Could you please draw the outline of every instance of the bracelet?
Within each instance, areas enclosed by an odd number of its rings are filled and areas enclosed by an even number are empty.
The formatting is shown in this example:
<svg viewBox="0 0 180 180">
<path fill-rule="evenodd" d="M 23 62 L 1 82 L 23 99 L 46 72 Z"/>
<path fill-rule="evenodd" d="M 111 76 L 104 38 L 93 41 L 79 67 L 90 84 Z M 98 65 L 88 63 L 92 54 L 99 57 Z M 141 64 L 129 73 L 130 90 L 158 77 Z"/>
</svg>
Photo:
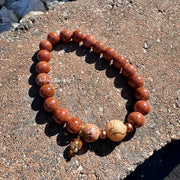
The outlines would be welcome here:
<svg viewBox="0 0 180 180">
<path fill-rule="evenodd" d="M 56 123 L 61 124 L 66 126 L 68 132 L 72 134 L 77 134 L 77 138 L 71 140 L 69 147 L 69 151 L 71 156 L 72 156 L 76 153 L 82 148 L 83 144 L 82 139 L 87 142 L 91 143 L 99 139 L 104 139 L 108 138 L 112 141 L 117 142 L 122 141 L 125 137 L 127 133 L 131 133 L 135 128 L 139 128 L 144 124 L 145 120 L 144 115 L 148 114 L 150 110 L 150 106 L 147 101 L 150 97 L 150 93 L 148 89 L 144 87 L 144 80 L 142 76 L 136 74 L 136 70 L 135 66 L 126 63 L 126 58 L 122 55 L 117 55 L 115 49 L 108 47 L 106 48 L 103 42 L 96 42 L 94 37 L 92 35 L 88 35 L 84 36 L 83 32 L 79 30 L 75 30 L 72 34 L 70 30 L 65 29 L 60 32 L 60 35 L 56 32 L 50 32 L 47 36 L 47 40 L 40 41 L 39 47 L 39 51 L 37 55 L 38 62 L 36 65 L 36 71 L 38 74 L 36 77 L 36 84 L 40 86 L 39 93 L 41 97 L 45 99 L 44 104 L 44 108 L 47 112 L 52 113 L 53 118 Z M 134 106 L 134 112 L 129 113 L 127 120 L 128 122 L 124 123 L 119 120 L 111 120 L 108 122 L 103 130 L 99 130 L 99 128 L 94 124 L 83 124 L 79 118 L 75 117 L 70 117 L 69 111 L 61 107 L 59 107 L 59 103 L 57 99 L 53 97 L 54 95 L 54 88 L 50 84 L 50 77 L 47 75 L 50 70 L 49 62 L 51 58 L 50 52 L 54 46 L 61 42 L 66 43 L 70 42 L 71 40 L 75 43 L 79 44 L 82 41 L 85 48 L 92 48 L 93 52 L 100 55 L 102 54 L 103 58 L 108 61 L 112 61 L 113 65 L 117 68 L 120 69 L 123 76 L 128 79 L 128 83 L 134 90 L 135 97 L 137 101 Z"/>
</svg>

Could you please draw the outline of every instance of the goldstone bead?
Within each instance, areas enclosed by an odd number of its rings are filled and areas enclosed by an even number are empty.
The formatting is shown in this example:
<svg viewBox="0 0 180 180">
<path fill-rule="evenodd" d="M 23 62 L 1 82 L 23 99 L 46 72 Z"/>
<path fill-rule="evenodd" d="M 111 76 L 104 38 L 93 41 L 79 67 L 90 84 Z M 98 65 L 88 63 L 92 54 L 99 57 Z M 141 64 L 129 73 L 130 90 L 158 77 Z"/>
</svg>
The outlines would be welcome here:
<svg viewBox="0 0 180 180">
<path fill-rule="evenodd" d="M 108 138 L 112 141 L 118 142 L 119 141 L 123 140 L 126 135 L 127 131 L 127 127 L 122 121 L 118 120 L 112 120 L 110 121 L 106 124 L 105 128 L 107 135 Z"/>
</svg>

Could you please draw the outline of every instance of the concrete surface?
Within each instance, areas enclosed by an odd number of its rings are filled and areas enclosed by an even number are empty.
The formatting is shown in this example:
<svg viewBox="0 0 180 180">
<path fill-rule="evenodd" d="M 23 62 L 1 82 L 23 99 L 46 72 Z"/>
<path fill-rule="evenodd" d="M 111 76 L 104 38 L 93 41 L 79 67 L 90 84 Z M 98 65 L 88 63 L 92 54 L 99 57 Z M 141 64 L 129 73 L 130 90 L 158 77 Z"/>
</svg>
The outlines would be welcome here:
<svg viewBox="0 0 180 180">
<path fill-rule="evenodd" d="M 34 20 L 30 27 L 22 24 L 15 32 L 6 32 L 0 35 L 0 93 L 0 114 L 1 118 L 0 127 L 0 144 L 1 148 L 0 157 L 0 179 L 102 179 L 109 180 L 123 179 L 157 150 L 173 140 L 178 140 L 180 136 L 179 129 L 180 87 L 179 32 L 180 6 L 178 1 L 148 1 L 138 1 L 80 0 L 75 2 L 67 3 L 49 11 Z M 145 86 L 149 88 L 151 93 L 151 113 L 147 116 L 145 125 L 127 138 L 121 143 L 114 143 L 107 140 L 84 145 L 83 150 L 70 160 L 67 156 L 67 145 L 72 136 L 67 136 L 62 127 L 54 123 L 50 115 L 44 112 L 42 107 L 43 101 L 38 95 L 38 87 L 34 84 L 35 74 L 36 53 L 38 49 L 39 41 L 45 39 L 49 31 L 59 31 L 66 28 L 73 30 L 80 28 L 85 34 L 92 33 L 97 40 L 105 41 L 106 46 L 113 46 L 118 53 L 126 55 L 129 62 L 136 66 L 138 71 L 145 79 Z M 72 43 L 58 45 L 52 53 L 50 78 L 55 90 L 55 94 L 61 105 L 69 110 L 72 116 L 77 116 L 85 123 L 94 123 L 101 128 L 105 127 L 106 122 L 114 118 L 124 121 L 127 115 L 132 109 L 134 101 L 133 92 L 129 87 L 126 80 L 111 65 L 81 46 Z"/>
</svg>

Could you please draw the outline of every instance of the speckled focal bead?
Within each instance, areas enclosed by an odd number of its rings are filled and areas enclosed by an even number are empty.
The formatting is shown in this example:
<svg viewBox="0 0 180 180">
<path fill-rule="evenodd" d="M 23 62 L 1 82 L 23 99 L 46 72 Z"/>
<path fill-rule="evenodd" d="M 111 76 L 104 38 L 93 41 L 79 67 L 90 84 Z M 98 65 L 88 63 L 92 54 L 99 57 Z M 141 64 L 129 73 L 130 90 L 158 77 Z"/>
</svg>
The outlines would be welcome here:
<svg viewBox="0 0 180 180">
<path fill-rule="evenodd" d="M 50 52 L 52 50 L 52 46 L 51 42 L 47 40 L 44 40 L 40 42 L 39 46 L 40 50 L 46 50 Z"/>
<path fill-rule="evenodd" d="M 53 97 L 48 97 L 44 102 L 44 108 L 47 112 L 51 113 L 55 111 L 59 106 L 59 103 L 57 99 Z"/>
<path fill-rule="evenodd" d="M 75 43 L 79 43 L 83 40 L 84 36 L 83 32 L 79 30 L 76 30 L 73 32 L 72 39 Z"/>
<path fill-rule="evenodd" d="M 59 42 L 60 38 L 58 33 L 56 32 L 50 32 L 47 37 L 48 40 L 54 45 L 55 45 Z"/>
<path fill-rule="evenodd" d="M 119 141 L 123 140 L 126 135 L 127 131 L 127 127 L 126 126 L 122 121 L 118 120 L 113 120 L 109 121 L 106 125 L 105 128 L 107 135 L 108 138 L 112 141 L 118 142 Z"/>
<path fill-rule="evenodd" d="M 86 35 L 83 39 L 83 44 L 86 48 L 90 48 L 95 44 L 95 40 L 94 36 L 90 35 Z"/>
<path fill-rule="evenodd" d="M 146 115 L 150 112 L 150 106 L 148 102 L 143 100 L 140 100 L 136 102 L 134 106 L 134 111 L 140 112 L 141 114 Z"/>
<path fill-rule="evenodd" d="M 131 76 L 135 75 L 136 71 L 136 70 L 135 66 L 134 66 L 130 64 L 127 64 L 123 67 L 122 72 L 123 76 L 127 78 L 131 77 Z"/>
<path fill-rule="evenodd" d="M 66 43 L 70 41 L 72 36 L 72 34 L 70 30 L 66 29 L 65 29 L 61 31 L 60 34 L 60 39 L 61 41 Z"/>
<path fill-rule="evenodd" d="M 139 87 L 142 87 L 144 83 L 144 80 L 142 76 L 136 74 L 136 75 L 131 76 L 128 83 L 129 83 L 130 86 L 135 89 Z"/>
<path fill-rule="evenodd" d="M 103 53 L 105 49 L 105 47 L 104 43 L 99 41 L 100 42 L 96 42 L 93 46 L 93 49 L 94 53 L 99 54 Z"/>
<path fill-rule="evenodd" d="M 124 67 L 126 64 L 126 58 L 122 55 L 116 55 L 118 56 L 114 56 L 113 61 L 113 65 L 117 68 L 119 69 Z"/>
<path fill-rule="evenodd" d="M 110 47 L 109 47 L 105 49 L 103 53 L 103 58 L 109 61 L 113 59 L 115 57 L 116 53 L 115 49 Z"/>
<path fill-rule="evenodd" d="M 42 98 L 46 98 L 51 97 L 54 95 L 54 88 L 50 85 L 49 84 L 41 86 L 40 91 L 39 89 L 39 93 Z"/>
<path fill-rule="evenodd" d="M 139 127 L 143 126 L 143 125 L 145 121 L 145 119 L 143 115 L 139 112 L 133 112 L 129 114 L 128 118 L 128 122 L 132 124 L 135 128 L 139 128 Z"/>
<path fill-rule="evenodd" d="M 55 121 L 59 124 L 63 124 L 69 121 L 69 113 L 66 109 L 62 108 L 59 108 L 54 112 L 54 116 L 53 117 Z"/>
<path fill-rule="evenodd" d="M 39 73 L 48 73 L 50 71 L 50 67 L 48 63 L 44 61 L 41 61 L 37 63 L 36 66 L 36 72 Z"/>
<path fill-rule="evenodd" d="M 84 126 L 83 133 L 83 139 L 88 142 L 92 142 L 96 141 L 99 137 L 99 133 L 100 133 L 99 129 L 96 125 L 92 124 L 87 124 Z"/>
<path fill-rule="evenodd" d="M 138 100 L 145 100 L 145 101 L 149 99 L 150 97 L 150 93 L 148 89 L 144 87 L 140 87 L 136 89 L 135 94 L 135 98 Z"/>
<path fill-rule="evenodd" d="M 70 133 L 75 134 L 76 134 L 81 130 L 82 124 L 81 120 L 75 117 L 72 117 L 72 119 L 71 117 L 67 123 L 67 129 Z"/>
<path fill-rule="evenodd" d="M 36 78 L 36 84 L 40 86 L 45 85 L 50 83 L 50 79 L 48 75 L 45 73 L 41 73 L 37 75 Z"/>
<path fill-rule="evenodd" d="M 50 51 L 44 50 L 40 50 L 37 55 L 37 59 L 40 61 L 44 61 L 49 62 L 51 58 L 51 56 L 49 52 Z"/>
</svg>

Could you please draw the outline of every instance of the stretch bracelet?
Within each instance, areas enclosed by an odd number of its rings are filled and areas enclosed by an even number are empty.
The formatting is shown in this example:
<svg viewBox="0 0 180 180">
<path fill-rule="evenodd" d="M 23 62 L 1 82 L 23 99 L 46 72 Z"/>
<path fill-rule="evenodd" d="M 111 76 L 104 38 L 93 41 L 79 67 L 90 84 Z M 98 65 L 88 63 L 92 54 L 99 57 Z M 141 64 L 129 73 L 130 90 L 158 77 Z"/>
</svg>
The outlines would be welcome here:
<svg viewBox="0 0 180 180">
<path fill-rule="evenodd" d="M 39 47 L 39 51 L 37 55 L 38 62 L 36 65 L 36 71 L 38 74 L 36 77 L 36 84 L 40 86 L 39 93 L 41 97 L 45 99 L 44 104 L 44 108 L 48 113 L 52 113 L 52 116 L 55 122 L 66 126 L 68 132 L 72 134 L 77 134 L 77 138 L 71 140 L 69 145 L 70 155 L 72 156 L 76 153 L 82 148 L 83 144 L 83 140 L 90 143 L 95 141 L 99 139 L 104 139 L 108 138 L 112 141 L 117 142 L 121 141 L 125 138 L 126 134 L 132 132 L 135 128 L 139 128 L 144 124 L 145 120 L 144 115 L 148 114 L 150 110 L 150 106 L 147 101 L 150 97 L 150 93 L 148 89 L 144 87 L 144 80 L 142 76 L 136 74 L 136 70 L 135 66 L 126 63 L 126 58 L 122 55 L 117 55 L 115 49 L 109 47 L 105 47 L 104 43 L 99 41 L 97 43 L 92 35 L 88 35 L 84 36 L 83 32 L 79 30 L 75 30 L 72 34 L 70 30 L 65 29 L 60 32 L 60 34 L 56 32 L 50 32 L 47 36 L 47 40 L 40 41 Z M 50 78 L 47 73 L 51 70 L 48 62 L 50 61 L 51 57 L 50 53 L 53 47 L 59 43 L 67 43 L 71 41 L 78 44 L 82 42 L 84 47 L 92 49 L 94 53 L 101 55 L 102 54 L 103 58 L 108 61 L 112 61 L 112 63 L 116 68 L 121 69 L 122 74 L 128 81 L 128 83 L 134 90 L 135 97 L 137 101 L 134 105 L 134 112 L 132 112 L 128 115 L 127 122 L 123 123 L 122 121 L 114 119 L 109 121 L 106 125 L 104 129 L 100 130 L 95 124 L 83 124 L 79 118 L 75 117 L 70 117 L 69 111 L 64 108 L 59 107 L 59 101 L 54 97 L 54 89 L 50 83 Z"/>
</svg>

